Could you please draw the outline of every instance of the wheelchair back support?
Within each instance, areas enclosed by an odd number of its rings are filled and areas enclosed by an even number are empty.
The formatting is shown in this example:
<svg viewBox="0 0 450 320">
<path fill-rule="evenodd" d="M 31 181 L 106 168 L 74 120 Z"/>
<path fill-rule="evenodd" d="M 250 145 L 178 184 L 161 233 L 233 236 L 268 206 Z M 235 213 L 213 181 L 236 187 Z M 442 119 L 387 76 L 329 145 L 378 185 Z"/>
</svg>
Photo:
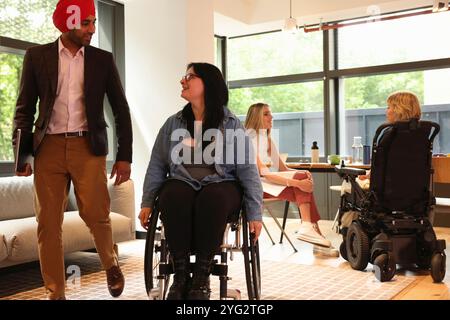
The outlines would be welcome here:
<svg viewBox="0 0 450 320">
<path fill-rule="evenodd" d="M 430 190 L 430 178 L 432 171 L 431 165 L 433 141 L 440 129 L 438 124 L 432 122 L 413 119 L 408 121 L 399 121 L 392 124 L 384 124 L 377 129 L 373 142 L 371 178 L 370 191 L 375 200 L 374 207 L 378 210 L 385 212 L 406 212 L 411 215 L 420 216 L 426 216 L 433 199 Z"/>
</svg>

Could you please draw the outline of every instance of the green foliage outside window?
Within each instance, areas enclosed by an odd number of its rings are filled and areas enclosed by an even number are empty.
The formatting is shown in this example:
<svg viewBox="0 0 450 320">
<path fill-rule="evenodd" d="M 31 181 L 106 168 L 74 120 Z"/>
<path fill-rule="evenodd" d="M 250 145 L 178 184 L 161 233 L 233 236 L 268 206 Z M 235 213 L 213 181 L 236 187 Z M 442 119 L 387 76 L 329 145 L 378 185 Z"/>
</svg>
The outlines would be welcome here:
<svg viewBox="0 0 450 320">
<path fill-rule="evenodd" d="M 391 74 L 363 77 L 349 78 L 345 79 L 345 95 L 345 109 L 363 109 L 381 107 L 386 107 L 386 100 L 389 95 L 395 91 L 404 90 L 410 91 L 416 94 L 419 98 L 421 104 L 423 104 L 424 90 L 424 74 L 422 70 L 417 72 L 414 72 Z"/>
<path fill-rule="evenodd" d="M 229 106 L 232 111 L 239 115 L 245 115 L 250 105 L 259 102 L 268 103 L 271 107 L 272 113 L 286 112 L 319 111 L 323 111 L 323 84 L 320 80 L 316 82 L 300 83 L 282 85 L 278 85 L 259 87 L 235 89 L 230 90 L 230 97 Z"/>
<path fill-rule="evenodd" d="M 300 83 L 296 84 L 280 85 L 234 89 L 230 90 L 230 97 L 229 106 L 232 111 L 239 115 L 245 115 L 250 105 L 257 102 L 264 102 L 271 105 L 272 112 L 276 113 L 289 112 L 300 112 L 323 111 L 323 86 L 321 80 L 316 82 Z M 345 79 L 344 93 L 345 109 L 386 108 L 386 98 L 393 92 L 400 90 L 406 90 L 414 92 L 420 99 L 421 104 L 423 104 L 424 91 L 424 74 L 422 71 L 414 72 L 350 78 Z"/>
<path fill-rule="evenodd" d="M 10 54 L 0 53 L 0 111 L 0 160 L 13 160 L 13 153 L 11 145 L 12 129 L 13 115 L 17 97 L 22 66 L 23 57 L 18 55 Z"/>
<path fill-rule="evenodd" d="M 41 44 L 55 41 L 61 33 L 54 27 L 52 20 L 52 15 L 58 0 L 41 0 L 37 1 L 23 0 L 0 0 L 0 36 Z"/>
<path fill-rule="evenodd" d="M 41 44 L 51 42 L 56 40 L 60 33 L 54 26 L 52 20 L 52 15 L 58 0 L 41 0 L 37 1 L 25 0 L 0 0 L 0 36 Z M 4 52 L 0 52 L 0 161 L 6 161 L 14 159 L 11 144 L 13 116 L 17 97 L 22 66 L 23 56 Z"/>
<path fill-rule="evenodd" d="M 228 80 L 237 80 L 304 73 L 311 72 L 317 72 L 323 70 L 323 37 L 321 32 L 317 32 L 308 34 L 300 32 L 295 35 L 287 34 L 280 32 L 271 33 L 239 38 L 230 39 L 227 44 Z"/>
</svg>

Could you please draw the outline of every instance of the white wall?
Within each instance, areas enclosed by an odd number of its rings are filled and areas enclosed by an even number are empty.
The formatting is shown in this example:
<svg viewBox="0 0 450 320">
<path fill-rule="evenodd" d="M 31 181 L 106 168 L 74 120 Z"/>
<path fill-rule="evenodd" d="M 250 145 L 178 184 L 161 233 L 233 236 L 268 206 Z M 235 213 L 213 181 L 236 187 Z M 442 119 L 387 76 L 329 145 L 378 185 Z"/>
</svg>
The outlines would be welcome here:
<svg viewBox="0 0 450 320">
<path fill-rule="evenodd" d="M 139 210 L 142 193 L 142 187 L 152 148 L 157 134 L 164 121 L 171 115 L 177 112 L 186 102 L 180 98 L 180 78 L 185 72 L 186 65 L 192 60 L 213 62 L 214 58 L 212 6 L 202 5 L 193 2 L 209 2 L 206 0 L 125 0 L 125 56 L 126 78 L 126 93 L 131 110 L 134 136 L 133 151 L 132 178 L 135 182 L 136 196 L 136 206 Z"/>
<path fill-rule="evenodd" d="M 186 23 L 187 39 L 187 60 L 191 62 L 208 62 L 213 64 L 215 59 L 214 54 L 214 10 L 213 1 L 209 0 L 187 0 L 187 19 Z"/>
</svg>

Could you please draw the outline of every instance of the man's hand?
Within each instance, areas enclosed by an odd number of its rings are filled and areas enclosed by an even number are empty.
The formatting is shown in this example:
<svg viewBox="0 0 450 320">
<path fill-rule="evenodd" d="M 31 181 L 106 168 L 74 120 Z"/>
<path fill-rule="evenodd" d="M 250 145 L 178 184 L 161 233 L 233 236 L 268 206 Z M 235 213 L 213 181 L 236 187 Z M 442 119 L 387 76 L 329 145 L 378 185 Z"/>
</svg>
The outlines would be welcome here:
<svg viewBox="0 0 450 320">
<path fill-rule="evenodd" d="M 255 244 L 260 235 L 262 228 L 262 221 L 258 221 L 254 220 L 256 221 L 249 221 L 249 227 L 250 233 L 254 233 L 254 237 L 253 239 Z"/>
<path fill-rule="evenodd" d="M 148 222 L 150 215 L 151 217 L 152 209 L 148 207 L 143 207 L 140 212 L 138 218 L 139 216 L 140 222 L 142 227 L 147 230 L 148 228 Z"/>
<path fill-rule="evenodd" d="M 24 170 L 19 172 L 20 171 L 17 171 L 15 172 L 16 176 L 22 176 L 26 177 L 31 175 L 32 173 L 32 171 L 31 164 L 28 163 L 27 162 Z"/>
<path fill-rule="evenodd" d="M 127 161 L 116 161 L 116 162 L 113 166 L 110 178 L 111 180 L 116 174 L 116 179 L 114 183 L 114 185 L 120 185 L 120 184 L 129 180 L 131 172 L 131 164 Z"/>
</svg>

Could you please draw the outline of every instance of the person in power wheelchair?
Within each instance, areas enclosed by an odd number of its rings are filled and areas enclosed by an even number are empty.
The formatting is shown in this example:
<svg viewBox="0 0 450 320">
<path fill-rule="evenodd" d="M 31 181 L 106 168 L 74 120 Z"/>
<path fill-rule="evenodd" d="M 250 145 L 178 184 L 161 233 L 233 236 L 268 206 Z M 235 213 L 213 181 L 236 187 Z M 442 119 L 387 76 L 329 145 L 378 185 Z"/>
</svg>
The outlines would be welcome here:
<svg viewBox="0 0 450 320">
<path fill-rule="evenodd" d="M 139 217 L 143 227 L 148 228 L 150 222 L 156 227 L 156 218 L 149 220 L 155 207 L 160 214 L 164 229 L 161 233 L 167 241 L 168 249 L 175 274 L 173 283 L 168 292 L 167 299 L 174 300 L 186 299 L 195 300 L 208 300 L 210 295 L 209 280 L 214 256 L 222 242 L 227 222 L 240 211 L 243 202 L 246 223 L 255 245 L 262 228 L 262 189 L 256 164 L 249 162 L 251 145 L 239 120 L 226 106 L 228 102 L 228 90 L 220 70 L 213 65 L 206 63 L 190 63 L 187 68 L 187 73 L 180 81 L 182 88 L 181 97 L 188 101 L 182 110 L 169 118 L 160 130 L 153 148 L 144 183 L 141 210 Z M 195 253 L 195 263 L 190 277 L 191 269 L 190 254 Z M 148 235 L 156 230 L 148 230 Z"/>
<path fill-rule="evenodd" d="M 338 216 L 339 232 L 344 237 L 340 247 L 341 256 L 348 260 L 353 269 L 364 270 L 369 262 L 373 264 L 376 278 L 381 281 L 389 281 L 396 273 L 396 264 L 415 264 L 422 269 L 431 269 L 431 276 L 435 282 L 441 282 L 445 275 L 446 256 L 444 252 L 446 240 L 437 240 L 429 215 L 435 200 L 432 194 L 430 179 L 432 172 L 431 164 L 433 141 L 440 129 L 438 124 L 427 121 L 420 121 L 421 114 L 419 100 L 414 94 L 407 92 L 396 92 L 387 98 L 387 122 L 378 128 L 373 140 L 372 159 L 369 188 L 365 191 L 357 181 L 358 174 L 367 179 L 365 170 L 337 166 L 336 171 L 344 180 L 344 184 L 350 184 L 351 190 L 342 194 Z"/>
</svg>

